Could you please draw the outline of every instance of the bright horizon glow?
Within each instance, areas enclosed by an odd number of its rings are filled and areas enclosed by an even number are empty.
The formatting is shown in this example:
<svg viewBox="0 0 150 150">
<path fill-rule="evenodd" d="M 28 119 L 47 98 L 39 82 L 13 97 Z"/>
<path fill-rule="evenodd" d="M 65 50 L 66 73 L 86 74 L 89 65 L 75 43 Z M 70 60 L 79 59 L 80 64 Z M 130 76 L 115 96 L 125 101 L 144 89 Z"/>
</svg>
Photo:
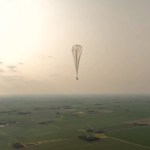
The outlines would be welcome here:
<svg viewBox="0 0 150 150">
<path fill-rule="evenodd" d="M 150 48 L 149 42 L 150 28 L 149 9 L 150 1 L 146 0 L 128 0 L 124 1 L 110 0 L 95 0 L 91 1 L 87 0 L 81 0 L 77 1 L 71 0 L 12 0 L 0 0 L 0 63 L 0 94 L 21 94 L 58 93 L 149 93 L 150 89 L 150 82 L 149 78 L 150 74 L 150 60 L 149 62 Z M 81 44 L 83 48 L 79 71 L 79 81 L 75 81 L 75 71 L 71 48 L 75 44 Z"/>
</svg>

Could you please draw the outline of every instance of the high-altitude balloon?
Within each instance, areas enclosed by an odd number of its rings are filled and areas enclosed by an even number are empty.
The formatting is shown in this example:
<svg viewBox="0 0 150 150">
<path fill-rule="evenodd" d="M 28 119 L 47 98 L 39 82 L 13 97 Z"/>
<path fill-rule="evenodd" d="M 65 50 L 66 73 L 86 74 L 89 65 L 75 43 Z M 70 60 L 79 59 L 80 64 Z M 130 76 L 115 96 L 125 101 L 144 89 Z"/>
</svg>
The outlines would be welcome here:
<svg viewBox="0 0 150 150">
<path fill-rule="evenodd" d="M 76 78 L 78 81 L 78 72 L 80 59 L 82 51 L 82 46 L 80 45 L 73 45 L 72 48 L 72 50 L 74 61 L 76 73 Z"/>
</svg>

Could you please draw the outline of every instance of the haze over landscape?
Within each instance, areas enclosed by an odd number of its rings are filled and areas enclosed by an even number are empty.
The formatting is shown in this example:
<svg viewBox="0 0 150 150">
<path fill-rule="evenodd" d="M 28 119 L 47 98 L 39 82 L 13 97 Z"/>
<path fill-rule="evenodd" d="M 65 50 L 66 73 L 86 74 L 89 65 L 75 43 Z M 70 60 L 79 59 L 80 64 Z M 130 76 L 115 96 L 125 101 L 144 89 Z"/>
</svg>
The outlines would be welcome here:
<svg viewBox="0 0 150 150">
<path fill-rule="evenodd" d="M 140 94 L 149 93 L 150 89 L 150 47 L 149 43 L 150 35 L 150 20 L 149 16 L 150 12 L 150 0 L 144 0 L 78 0 L 0 0 L 0 74 L 0 94 L 24 94 L 67 93 L 142 93 Z M 72 44 L 80 44 L 84 47 L 79 70 L 79 81 L 75 81 L 75 72 L 71 50 Z"/>
</svg>

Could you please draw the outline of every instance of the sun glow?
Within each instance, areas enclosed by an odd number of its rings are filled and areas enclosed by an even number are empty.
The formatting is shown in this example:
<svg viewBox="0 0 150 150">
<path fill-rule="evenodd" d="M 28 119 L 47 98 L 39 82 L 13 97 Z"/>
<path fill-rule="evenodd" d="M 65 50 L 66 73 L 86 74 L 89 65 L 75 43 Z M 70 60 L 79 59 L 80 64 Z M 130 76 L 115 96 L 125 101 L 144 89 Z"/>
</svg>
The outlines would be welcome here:
<svg viewBox="0 0 150 150">
<path fill-rule="evenodd" d="M 0 55 L 0 61 L 5 61 L 10 62 L 19 61 L 20 59 L 24 59 L 30 55 L 32 55 L 39 45 L 38 44 L 40 40 L 40 38 L 42 27 L 42 14 L 41 14 L 39 6 L 32 3 L 29 0 L 25 2 L 23 1 L 17 1 L 17 3 L 8 1 L 0 1 L 0 42 L 1 40 L 0 50 L 1 54 Z"/>
</svg>

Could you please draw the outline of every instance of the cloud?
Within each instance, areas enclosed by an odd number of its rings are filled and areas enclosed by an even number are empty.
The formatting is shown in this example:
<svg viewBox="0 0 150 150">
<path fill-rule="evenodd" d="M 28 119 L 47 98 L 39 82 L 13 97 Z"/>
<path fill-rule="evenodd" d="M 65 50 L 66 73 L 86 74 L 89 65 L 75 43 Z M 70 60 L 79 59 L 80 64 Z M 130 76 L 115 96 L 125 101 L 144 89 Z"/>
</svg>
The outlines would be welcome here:
<svg viewBox="0 0 150 150">
<path fill-rule="evenodd" d="M 20 80 L 24 79 L 23 76 L 19 75 L 5 75 L 4 74 L 3 79 L 8 80 L 17 80 L 20 79 L 18 80 L 22 79 Z"/>
<path fill-rule="evenodd" d="M 22 65 L 25 63 L 20 62 L 17 64 Z"/>
<path fill-rule="evenodd" d="M 18 67 L 14 65 L 7 66 L 7 68 L 12 72 L 17 72 L 16 68 Z"/>
<path fill-rule="evenodd" d="M 10 69 L 16 69 L 17 66 L 11 65 L 12 66 L 6 66 Z"/>
</svg>

